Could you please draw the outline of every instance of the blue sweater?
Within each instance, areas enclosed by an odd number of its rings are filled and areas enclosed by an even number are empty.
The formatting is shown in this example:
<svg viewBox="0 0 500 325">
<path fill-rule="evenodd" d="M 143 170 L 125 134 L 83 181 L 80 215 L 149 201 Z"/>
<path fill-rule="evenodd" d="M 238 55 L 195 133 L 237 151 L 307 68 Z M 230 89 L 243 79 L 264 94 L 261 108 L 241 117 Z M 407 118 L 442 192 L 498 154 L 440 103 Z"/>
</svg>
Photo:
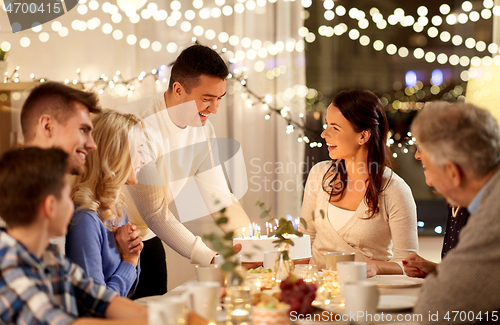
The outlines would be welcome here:
<svg viewBox="0 0 500 325">
<path fill-rule="evenodd" d="M 97 282 L 119 293 L 120 296 L 127 297 L 130 291 L 135 291 L 138 281 L 140 270 L 139 263 L 137 269 L 130 263 L 126 262 L 122 262 L 113 233 L 106 228 L 95 212 L 87 209 L 83 209 L 75 212 L 70 223 L 66 240 L 66 255 L 75 263 L 81 267 Z M 126 214 L 124 219 L 119 224 L 120 227 L 128 222 L 128 217 Z"/>
</svg>

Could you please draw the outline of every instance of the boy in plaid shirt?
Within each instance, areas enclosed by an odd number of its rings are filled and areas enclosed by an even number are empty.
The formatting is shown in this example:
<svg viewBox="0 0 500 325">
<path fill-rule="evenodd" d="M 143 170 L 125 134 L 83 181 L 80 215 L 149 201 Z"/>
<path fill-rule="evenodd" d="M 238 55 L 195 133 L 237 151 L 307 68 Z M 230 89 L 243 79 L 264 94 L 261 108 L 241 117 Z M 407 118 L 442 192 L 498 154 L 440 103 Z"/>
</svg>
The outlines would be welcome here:
<svg viewBox="0 0 500 325">
<path fill-rule="evenodd" d="M 0 159 L 0 214 L 7 224 L 7 230 L 0 232 L 0 322 L 10 324 L 69 324 L 101 323 L 97 319 L 77 317 L 84 314 L 106 319 L 102 323 L 137 324 L 147 324 L 147 308 L 136 304 L 125 298 L 118 297 L 116 292 L 96 283 L 78 266 L 62 255 L 56 246 L 49 243 L 50 238 L 65 235 L 74 209 L 70 196 L 71 189 L 68 172 L 68 154 L 59 149 L 27 148 L 8 152 Z"/>
</svg>

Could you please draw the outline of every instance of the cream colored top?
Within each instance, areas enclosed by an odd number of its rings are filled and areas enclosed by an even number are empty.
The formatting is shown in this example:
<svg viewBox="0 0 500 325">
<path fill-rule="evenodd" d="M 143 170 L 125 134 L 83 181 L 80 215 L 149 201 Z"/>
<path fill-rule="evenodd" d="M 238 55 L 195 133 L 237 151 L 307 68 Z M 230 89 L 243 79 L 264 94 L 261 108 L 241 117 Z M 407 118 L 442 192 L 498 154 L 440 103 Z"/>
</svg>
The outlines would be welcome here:
<svg viewBox="0 0 500 325">
<path fill-rule="evenodd" d="M 338 230 L 334 229 L 326 215 L 329 203 L 329 195 L 323 190 L 322 183 L 323 177 L 332 162 L 325 161 L 317 164 L 310 170 L 305 189 L 301 217 L 307 221 L 307 229 L 303 232 L 311 236 L 312 250 L 312 257 L 311 264 L 317 264 L 319 269 L 325 268 L 324 252 L 341 251 L 355 252 L 355 259 L 361 261 L 371 260 L 388 261 L 394 258 L 398 261 L 404 260 L 409 254 L 418 252 L 417 223 L 416 206 L 410 188 L 402 179 L 389 168 L 385 168 L 383 176 L 383 191 L 379 198 L 379 212 L 369 219 L 368 208 L 364 198 L 351 218 Z M 323 210 L 325 217 L 321 216 L 320 210 Z M 314 211 L 314 221 L 312 216 Z"/>
<path fill-rule="evenodd" d="M 342 228 L 351 218 L 354 215 L 355 211 L 348 210 L 340 208 L 330 203 L 328 206 L 327 215 L 331 225 L 332 225 L 335 230 L 338 230 Z"/>
</svg>

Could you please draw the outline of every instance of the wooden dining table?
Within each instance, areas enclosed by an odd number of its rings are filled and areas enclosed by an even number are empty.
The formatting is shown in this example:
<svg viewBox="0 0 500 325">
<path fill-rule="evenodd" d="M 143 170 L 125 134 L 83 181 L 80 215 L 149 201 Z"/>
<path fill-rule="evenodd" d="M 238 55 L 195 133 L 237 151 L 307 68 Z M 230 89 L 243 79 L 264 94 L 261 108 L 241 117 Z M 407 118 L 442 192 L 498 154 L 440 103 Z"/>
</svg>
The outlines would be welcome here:
<svg viewBox="0 0 500 325">
<path fill-rule="evenodd" d="M 423 317 L 428 317 L 428 315 L 423 315 L 413 314 L 411 307 L 392 310 L 379 311 L 373 315 L 371 324 L 399 324 L 414 325 L 419 324 Z M 383 299 L 384 295 L 391 298 L 408 298 L 408 300 L 415 300 L 419 293 L 421 288 L 421 284 L 404 286 L 398 285 L 391 285 L 391 277 L 394 277 L 394 283 L 400 283 L 403 276 L 382 276 L 385 277 L 382 285 L 378 285 L 379 289 L 379 299 Z M 161 296 L 154 296 L 142 298 L 135 300 L 138 303 L 145 305 L 152 301 L 159 300 L 163 297 L 179 296 L 186 292 L 187 284 L 196 281 L 195 277 L 189 280 Z M 291 320 L 290 324 L 304 324 L 308 325 L 325 324 L 349 324 L 349 321 L 317 322 L 298 321 L 293 323 Z M 218 312 L 218 317 L 220 324 L 224 324 L 225 311 L 221 308 Z M 333 308 L 337 313 L 341 312 L 342 307 Z M 376 277 L 365 280 L 377 282 Z M 328 308 L 322 308 L 328 311 Z"/>
</svg>

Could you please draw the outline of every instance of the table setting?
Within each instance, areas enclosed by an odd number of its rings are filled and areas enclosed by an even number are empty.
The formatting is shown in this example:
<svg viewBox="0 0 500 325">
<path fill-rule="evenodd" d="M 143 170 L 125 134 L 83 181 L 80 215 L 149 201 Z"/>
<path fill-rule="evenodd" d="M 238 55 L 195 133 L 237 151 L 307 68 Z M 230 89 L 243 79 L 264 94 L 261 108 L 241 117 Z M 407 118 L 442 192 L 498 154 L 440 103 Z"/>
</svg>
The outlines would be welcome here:
<svg viewBox="0 0 500 325">
<path fill-rule="evenodd" d="M 214 258 L 214 264 L 206 266 L 196 265 L 196 278 L 190 280 L 162 296 L 142 298 L 136 302 L 148 305 L 150 324 L 186 324 L 190 325 L 207 324 L 235 325 L 240 324 L 271 325 L 302 324 L 309 325 L 330 323 L 335 324 L 376 324 L 391 323 L 412 324 L 414 316 L 411 312 L 424 279 L 411 278 L 404 275 L 380 275 L 367 278 L 367 262 L 355 261 L 355 253 L 338 251 L 324 253 L 325 269 L 318 270 L 317 265 L 307 264 L 311 258 L 311 239 L 300 232 L 301 220 L 280 218 L 266 223 L 266 235 L 261 234 L 261 228 L 252 223 L 242 234 L 240 239 L 212 234 L 204 236 L 220 254 Z M 258 202 L 265 215 L 270 210 Z M 237 255 L 233 245 L 242 246 Z M 228 222 L 222 213 L 220 222 Z"/>
<path fill-rule="evenodd" d="M 382 275 L 366 278 L 366 263 L 354 261 L 354 255 L 343 252 L 329 252 L 325 254 L 330 268 L 319 270 L 315 265 L 305 264 L 294 265 L 288 278 L 279 280 L 274 266 L 269 265 L 247 270 L 243 266 L 236 267 L 243 281 L 236 286 L 229 285 L 233 276 L 222 269 L 221 265 L 196 266 L 196 277 L 183 284 L 164 295 L 139 299 L 137 303 L 149 305 L 149 318 L 151 324 L 253 324 L 257 325 L 286 324 L 303 324 L 310 325 L 331 323 L 336 324 L 383 324 L 387 323 L 414 324 L 415 316 L 411 312 L 424 279 L 408 277 L 404 275 Z M 341 256 L 338 262 L 333 263 L 330 256 Z M 280 254 L 274 253 L 275 258 Z"/>
</svg>

